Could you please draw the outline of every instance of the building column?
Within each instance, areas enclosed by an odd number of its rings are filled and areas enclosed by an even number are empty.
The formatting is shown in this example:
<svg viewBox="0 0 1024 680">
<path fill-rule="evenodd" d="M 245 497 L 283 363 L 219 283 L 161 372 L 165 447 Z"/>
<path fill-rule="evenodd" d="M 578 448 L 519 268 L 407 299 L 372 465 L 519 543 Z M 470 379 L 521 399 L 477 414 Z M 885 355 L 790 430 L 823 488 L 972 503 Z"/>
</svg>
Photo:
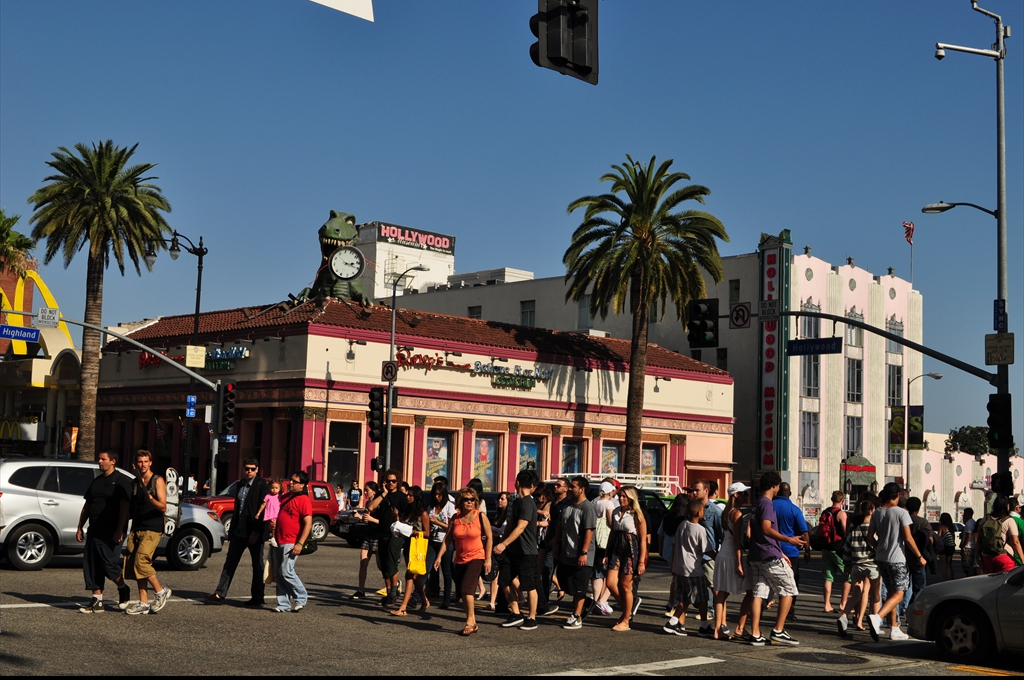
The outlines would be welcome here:
<svg viewBox="0 0 1024 680">
<path fill-rule="evenodd" d="M 299 443 L 299 450 L 293 458 L 297 458 L 298 468 L 307 471 L 311 480 L 319 480 L 323 475 L 324 463 L 323 459 L 326 454 L 326 408 L 308 407 L 302 407 L 301 412 Z"/>
<path fill-rule="evenodd" d="M 668 449 L 668 459 L 665 463 L 665 469 L 667 475 L 677 475 L 681 487 L 687 487 L 685 463 L 685 447 L 686 439 L 685 435 L 680 435 L 674 434 L 670 436 L 670 443 Z"/>
<path fill-rule="evenodd" d="M 509 430 L 506 461 L 508 485 L 505 488 L 511 491 L 515 489 L 515 480 L 519 470 L 520 462 L 518 458 L 519 440 L 519 436 L 518 432 L 519 426 L 519 422 L 509 422 L 508 425 Z"/>
<path fill-rule="evenodd" d="M 272 460 L 274 412 L 273 408 L 261 408 L 260 411 L 262 419 L 262 436 L 260 444 L 261 455 L 260 466 L 261 470 L 268 471 L 270 468 L 270 461 Z"/>
<path fill-rule="evenodd" d="M 465 488 L 472 477 L 473 467 L 473 451 L 474 443 L 473 430 L 475 423 L 475 419 L 463 419 L 463 433 L 461 471 L 462 482 L 461 486 Z"/>
<path fill-rule="evenodd" d="M 411 476 L 413 484 L 425 487 L 428 482 L 425 471 L 425 459 L 426 438 L 425 429 L 426 415 L 414 415 L 413 452 L 412 458 L 413 464 L 413 472 Z"/>
<path fill-rule="evenodd" d="M 554 424 L 551 428 L 551 448 L 549 465 L 552 479 L 556 479 L 560 476 L 561 438 L 562 426 Z"/>
<path fill-rule="evenodd" d="M 593 474 L 602 474 L 602 469 L 601 463 L 602 459 L 602 449 L 601 445 L 603 430 L 598 428 L 592 428 L 591 450 L 591 468 L 589 472 Z"/>
</svg>

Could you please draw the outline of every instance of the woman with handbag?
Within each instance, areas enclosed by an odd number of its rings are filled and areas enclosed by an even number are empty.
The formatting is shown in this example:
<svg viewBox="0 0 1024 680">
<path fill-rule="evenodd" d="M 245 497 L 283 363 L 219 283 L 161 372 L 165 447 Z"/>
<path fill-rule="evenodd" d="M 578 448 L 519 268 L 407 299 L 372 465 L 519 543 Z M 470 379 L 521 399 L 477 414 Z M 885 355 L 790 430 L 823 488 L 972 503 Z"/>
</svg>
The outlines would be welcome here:
<svg viewBox="0 0 1024 680">
<path fill-rule="evenodd" d="M 424 502 L 422 489 L 418 486 L 412 486 L 406 493 L 407 503 L 403 513 L 396 525 L 400 523 L 411 527 L 410 535 L 405 540 L 405 549 L 407 569 L 405 577 L 406 581 L 403 598 L 400 607 L 390 612 L 394 616 L 407 616 L 406 610 L 414 588 L 421 599 L 420 613 L 425 613 L 430 604 L 425 593 L 426 559 L 428 540 L 425 533 L 429 530 L 430 521 Z M 403 526 L 401 534 L 405 535 L 405 530 Z"/>
<path fill-rule="evenodd" d="M 461 635 L 466 636 L 479 632 L 475 617 L 475 592 L 481 573 L 491 569 L 491 553 L 493 542 L 490 523 L 479 508 L 480 498 L 474 489 L 467 487 L 457 493 L 457 505 L 458 513 L 452 520 L 448 528 L 441 552 L 434 560 L 434 569 L 439 568 L 444 553 L 454 548 L 455 582 L 462 599 L 466 614 L 466 623 Z"/>
</svg>

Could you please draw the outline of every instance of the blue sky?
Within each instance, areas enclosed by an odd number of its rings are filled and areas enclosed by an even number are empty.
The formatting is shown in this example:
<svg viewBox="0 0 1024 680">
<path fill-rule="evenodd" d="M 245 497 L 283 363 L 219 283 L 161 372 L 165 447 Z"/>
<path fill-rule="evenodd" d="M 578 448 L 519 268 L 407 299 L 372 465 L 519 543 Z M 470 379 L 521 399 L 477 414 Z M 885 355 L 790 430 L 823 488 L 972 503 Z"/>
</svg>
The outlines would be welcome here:
<svg viewBox="0 0 1024 680">
<path fill-rule="evenodd" d="M 552 277 L 565 273 L 560 261 L 576 221 L 564 209 L 573 198 L 602 190 L 598 177 L 629 154 L 638 159 L 666 158 L 712 192 L 706 208 L 724 222 L 733 241 L 722 246 L 723 255 L 751 252 L 761 233 L 791 228 L 795 244 L 835 264 L 853 255 L 859 267 L 909 277 L 909 247 L 903 239 L 902 220 L 915 221 L 915 287 L 925 295 L 925 344 L 977 365 L 983 365 L 983 334 L 991 332 L 991 301 L 995 296 L 995 219 L 966 207 L 927 217 L 919 207 L 942 199 L 995 207 L 995 68 L 992 59 L 950 52 L 942 63 L 933 59 L 935 41 L 985 48 L 995 39 L 992 21 L 972 11 L 968 0 L 821 2 L 601 2 L 600 83 L 597 88 L 534 66 L 528 55 L 535 2 L 523 0 L 466 4 L 375 0 L 373 24 L 304 0 L 165 1 L 95 0 L 88 3 L 2 0 L 0 4 L 0 203 L 29 231 L 27 198 L 49 172 L 45 164 L 56 147 L 112 139 L 123 146 L 138 143 L 137 160 L 157 163 L 158 183 L 173 206 L 169 224 L 210 248 L 204 274 L 203 309 L 275 302 L 309 284 L 319 260 L 314 233 L 333 209 L 458 237 L 458 271 L 510 266 Z M 1011 330 L 1023 336 L 1024 96 L 1024 2 L 985 0 L 1016 32 L 1007 42 L 1006 97 Z M 104 323 L 112 324 L 160 314 L 189 313 L 194 305 L 195 259 L 161 257 L 153 273 L 106 274 Z M 985 422 L 988 385 L 928 359 L 924 369 L 944 372 L 944 381 L 925 381 L 928 431 Z M 86 261 L 81 256 L 65 271 L 57 261 L 41 269 L 68 318 L 82 318 Z M 1024 386 L 1019 365 L 1011 370 L 1017 441 L 1024 441 Z"/>
</svg>

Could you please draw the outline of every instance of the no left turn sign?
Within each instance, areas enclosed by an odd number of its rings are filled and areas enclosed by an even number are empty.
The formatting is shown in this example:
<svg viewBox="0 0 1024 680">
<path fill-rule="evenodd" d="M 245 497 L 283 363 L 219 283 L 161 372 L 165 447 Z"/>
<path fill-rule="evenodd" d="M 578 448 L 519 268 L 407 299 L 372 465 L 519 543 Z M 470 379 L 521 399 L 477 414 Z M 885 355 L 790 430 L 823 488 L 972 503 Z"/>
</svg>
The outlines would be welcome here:
<svg viewBox="0 0 1024 680">
<path fill-rule="evenodd" d="M 730 306 L 730 328 L 735 329 L 744 328 L 748 328 L 750 324 L 750 303 L 738 303 Z"/>
<path fill-rule="evenodd" d="M 382 367 L 381 380 L 384 382 L 390 382 L 396 379 L 398 371 L 398 363 L 395 361 L 382 361 Z"/>
</svg>

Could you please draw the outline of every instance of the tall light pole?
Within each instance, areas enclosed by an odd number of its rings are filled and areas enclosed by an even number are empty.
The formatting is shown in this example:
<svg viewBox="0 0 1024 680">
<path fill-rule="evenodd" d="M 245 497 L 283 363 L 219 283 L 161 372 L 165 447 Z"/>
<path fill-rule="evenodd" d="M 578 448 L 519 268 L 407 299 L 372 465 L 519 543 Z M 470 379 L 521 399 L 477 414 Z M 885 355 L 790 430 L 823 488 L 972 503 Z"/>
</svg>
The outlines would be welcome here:
<svg viewBox="0 0 1024 680">
<path fill-rule="evenodd" d="M 977 0 L 972 0 L 972 9 L 994 19 L 996 30 L 996 40 L 991 49 L 979 49 L 940 43 L 936 43 L 935 57 L 940 60 L 944 58 L 946 49 L 994 58 L 996 63 L 997 169 L 997 207 L 993 214 L 997 220 L 997 300 L 1001 300 L 1005 310 L 1008 290 L 1007 275 L 1007 243 L 1005 130 L 1004 99 L 1004 63 L 1006 53 L 1004 39 L 1010 35 L 1010 27 L 1004 27 L 1000 16 L 978 6 Z M 998 365 L 997 370 L 998 381 L 997 394 L 1009 394 L 1009 384 L 1008 365 Z M 1003 448 L 996 451 L 998 473 L 1008 474 L 1010 469 L 1009 461 L 1010 449 Z M 992 214 L 992 212 L 971 204 L 964 204 L 981 209 Z"/>
<path fill-rule="evenodd" d="M 182 249 L 178 239 L 184 239 L 188 244 L 185 251 L 198 257 L 196 299 L 192 339 L 190 344 L 197 345 L 200 317 L 202 273 L 203 269 L 203 258 L 209 251 L 204 247 L 201 235 L 197 246 L 187 237 L 174 230 L 171 240 L 159 239 L 170 244 L 169 253 L 172 260 L 176 260 L 180 255 Z M 182 466 L 182 476 L 185 481 L 185 492 L 189 491 L 189 481 L 191 457 L 192 431 L 192 418 L 186 418 L 185 447 L 184 462 Z M 155 264 L 157 257 L 152 241 L 144 257 L 150 268 Z M 195 377 L 190 377 L 188 394 L 192 395 L 195 391 Z M 211 469 L 217 461 L 211 460 Z M 210 493 L 217 493 L 212 488 Z"/>
<path fill-rule="evenodd" d="M 390 360 L 395 361 L 395 333 L 397 288 L 398 282 L 404 278 L 410 271 L 429 271 L 429 267 L 421 264 L 417 264 L 407 269 L 393 280 L 392 285 L 391 308 Z M 394 383 L 394 379 L 389 381 L 386 399 L 385 459 L 385 470 L 391 470 L 392 411 Z"/>
<path fill-rule="evenodd" d="M 914 381 L 924 377 L 928 377 L 937 380 L 941 380 L 944 376 L 940 373 L 927 373 L 915 377 L 908 380 L 907 385 L 906 404 L 904 408 L 904 422 L 903 426 L 904 436 L 904 458 L 903 465 L 905 466 L 904 481 L 904 485 L 905 489 L 909 489 L 909 415 L 910 389 L 911 385 Z"/>
</svg>

